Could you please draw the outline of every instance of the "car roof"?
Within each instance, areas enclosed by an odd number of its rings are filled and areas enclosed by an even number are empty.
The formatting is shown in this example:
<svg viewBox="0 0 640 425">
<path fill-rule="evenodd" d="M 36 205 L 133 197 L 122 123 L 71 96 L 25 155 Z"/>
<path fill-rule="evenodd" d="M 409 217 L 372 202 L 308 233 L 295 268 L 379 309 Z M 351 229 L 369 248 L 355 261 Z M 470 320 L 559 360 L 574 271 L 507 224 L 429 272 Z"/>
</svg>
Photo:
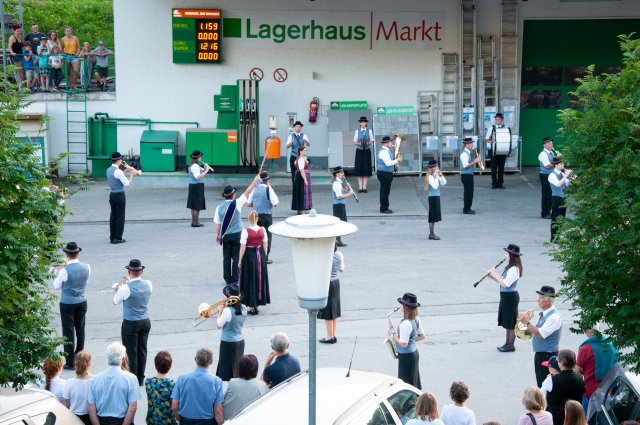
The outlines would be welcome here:
<svg viewBox="0 0 640 425">
<path fill-rule="evenodd" d="M 55 397 L 52 394 L 46 391 L 35 388 L 25 388 L 19 391 L 11 388 L 0 388 L 0 411 L 3 416 L 13 411 L 38 402 Z"/>
<path fill-rule="evenodd" d="M 382 374 L 357 370 L 351 370 L 347 379 L 347 368 L 319 368 L 317 372 L 317 389 L 316 398 L 317 424 L 332 424 L 351 407 L 357 405 L 360 400 L 373 393 L 377 395 L 386 393 L 390 387 L 401 385 L 407 387 L 404 383 L 396 378 Z M 306 422 L 308 415 L 308 371 L 304 371 L 282 383 L 252 403 L 228 423 L 252 423 L 271 424 L 282 423 L 284 418 L 294 422 L 299 421 Z"/>
<path fill-rule="evenodd" d="M 640 392 L 640 376 L 634 373 L 627 370 L 625 370 L 625 375 L 627 379 L 632 385 L 635 388 L 636 392 Z"/>
</svg>

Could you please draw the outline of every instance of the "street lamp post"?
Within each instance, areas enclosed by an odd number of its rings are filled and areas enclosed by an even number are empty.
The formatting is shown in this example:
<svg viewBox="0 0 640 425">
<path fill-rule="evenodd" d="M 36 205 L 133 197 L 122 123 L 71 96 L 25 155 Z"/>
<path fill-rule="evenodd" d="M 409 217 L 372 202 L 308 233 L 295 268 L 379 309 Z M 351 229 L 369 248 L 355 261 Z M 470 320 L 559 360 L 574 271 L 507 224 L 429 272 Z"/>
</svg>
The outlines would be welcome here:
<svg viewBox="0 0 640 425">
<path fill-rule="evenodd" d="M 299 306 L 309 311 L 309 425 L 316 425 L 316 315 L 318 310 L 326 306 L 328 294 L 333 255 L 336 237 L 356 232 L 358 227 L 332 216 L 317 214 L 315 210 L 311 210 L 309 214 L 292 216 L 283 221 L 268 227 L 272 234 L 290 238 L 292 245 L 293 262 Z"/>
</svg>

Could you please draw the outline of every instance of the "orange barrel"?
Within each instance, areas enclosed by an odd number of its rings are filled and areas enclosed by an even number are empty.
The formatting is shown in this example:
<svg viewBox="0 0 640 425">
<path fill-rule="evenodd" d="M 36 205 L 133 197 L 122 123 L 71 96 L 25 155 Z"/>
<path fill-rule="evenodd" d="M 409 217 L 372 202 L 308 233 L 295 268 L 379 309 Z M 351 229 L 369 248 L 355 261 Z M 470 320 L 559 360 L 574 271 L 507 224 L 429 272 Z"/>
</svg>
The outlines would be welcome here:
<svg viewBox="0 0 640 425">
<path fill-rule="evenodd" d="M 280 149 L 281 141 L 278 136 L 269 136 L 265 141 L 265 157 L 268 159 L 280 159 Z"/>
</svg>

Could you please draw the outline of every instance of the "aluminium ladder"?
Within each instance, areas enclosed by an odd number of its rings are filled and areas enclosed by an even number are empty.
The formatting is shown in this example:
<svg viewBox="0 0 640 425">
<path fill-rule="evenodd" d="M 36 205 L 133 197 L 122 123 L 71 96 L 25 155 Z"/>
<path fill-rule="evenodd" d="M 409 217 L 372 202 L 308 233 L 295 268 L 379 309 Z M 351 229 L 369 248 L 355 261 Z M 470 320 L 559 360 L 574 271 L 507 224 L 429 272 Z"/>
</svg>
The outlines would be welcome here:
<svg viewBox="0 0 640 425">
<path fill-rule="evenodd" d="M 66 99 L 66 115 L 67 149 L 68 154 L 67 163 L 67 170 L 69 175 L 87 173 L 88 171 L 87 157 L 88 153 L 87 134 L 87 100 L 86 89 L 78 89 L 72 90 L 68 89 L 64 91 Z"/>
</svg>

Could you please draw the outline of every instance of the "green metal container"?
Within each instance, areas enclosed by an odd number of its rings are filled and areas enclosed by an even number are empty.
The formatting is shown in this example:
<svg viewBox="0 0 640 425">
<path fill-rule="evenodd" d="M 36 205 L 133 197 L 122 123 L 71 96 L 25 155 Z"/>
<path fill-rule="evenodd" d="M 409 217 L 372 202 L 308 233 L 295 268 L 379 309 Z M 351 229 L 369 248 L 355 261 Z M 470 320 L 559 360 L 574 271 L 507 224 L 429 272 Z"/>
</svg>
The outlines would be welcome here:
<svg viewBox="0 0 640 425">
<path fill-rule="evenodd" d="M 143 132 L 140 142 L 140 164 L 143 171 L 160 172 L 173 172 L 176 168 L 176 162 L 178 131 L 173 131 L 147 130 Z"/>
<path fill-rule="evenodd" d="M 202 161 L 211 165 L 213 164 L 213 152 L 212 133 L 216 129 L 204 128 L 191 128 L 186 130 L 186 163 L 190 164 L 190 155 L 194 150 L 198 150 L 202 152 Z"/>
<path fill-rule="evenodd" d="M 236 130 L 219 129 L 211 131 L 211 135 L 213 152 L 213 159 L 210 165 L 215 166 L 236 166 L 239 164 L 238 135 Z"/>
</svg>

